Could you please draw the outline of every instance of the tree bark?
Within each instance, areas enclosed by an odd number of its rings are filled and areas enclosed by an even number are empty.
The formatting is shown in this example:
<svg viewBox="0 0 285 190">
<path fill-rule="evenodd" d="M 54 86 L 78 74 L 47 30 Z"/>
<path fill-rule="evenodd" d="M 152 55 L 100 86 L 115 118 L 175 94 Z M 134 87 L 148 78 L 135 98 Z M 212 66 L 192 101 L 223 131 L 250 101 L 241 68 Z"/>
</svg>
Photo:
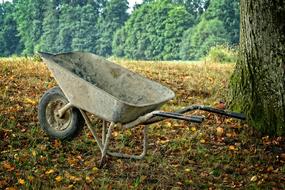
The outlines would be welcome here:
<svg viewBox="0 0 285 190">
<path fill-rule="evenodd" d="M 240 57 L 237 63 L 235 70 L 231 79 L 231 106 L 234 110 L 242 112 L 246 114 L 250 125 L 260 130 L 263 134 L 278 135 L 285 135 L 285 129 L 285 55 L 285 0 L 240 0 L 241 16 L 240 51 Z"/>
</svg>

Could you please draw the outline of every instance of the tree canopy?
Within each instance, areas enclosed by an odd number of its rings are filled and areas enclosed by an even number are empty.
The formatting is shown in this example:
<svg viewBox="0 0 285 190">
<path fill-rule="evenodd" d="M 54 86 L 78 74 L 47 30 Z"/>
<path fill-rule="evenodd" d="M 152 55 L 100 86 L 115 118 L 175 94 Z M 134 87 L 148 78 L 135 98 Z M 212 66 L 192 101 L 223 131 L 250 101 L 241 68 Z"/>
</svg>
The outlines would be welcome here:
<svg viewBox="0 0 285 190">
<path fill-rule="evenodd" d="M 40 0 L 36 1 L 30 0 L 15 0 L 0 5 L 0 56 L 8 56 L 13 54 L 22 55 L 31 55 L 38 51 L 44 51 L 53 53 L 57 53 L 71 51 L 88 51 L 104 56 L 112 56 L 112 55 L 134 59 L 161 60 L 198 59 L 206 55 L 212 46 L 223 44 L 234 46 L 239 43 L 239 0 L 146 0 L 141 4 L 135 6 L 130 15 L 128 12 L 128 0 Z"/>
</svg>

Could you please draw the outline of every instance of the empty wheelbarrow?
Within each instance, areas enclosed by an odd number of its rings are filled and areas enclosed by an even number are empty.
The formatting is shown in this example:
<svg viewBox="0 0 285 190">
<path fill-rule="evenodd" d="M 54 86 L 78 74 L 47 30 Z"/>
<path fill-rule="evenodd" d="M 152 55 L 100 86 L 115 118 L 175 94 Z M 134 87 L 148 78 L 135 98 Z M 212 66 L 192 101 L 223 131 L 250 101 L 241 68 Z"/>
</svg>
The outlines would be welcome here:
<svg viewBox="0 0 285 190">
<path fill-rule="evenodd" d="M 41 52 L 40 55 L 58 83 L 59 87 L 55 87 L 47 91 L 40 100 L 39 107 L 39 119 L 41 127 L 52 137 L 62 139 L 70 138 L 77 133 L 84 121 L 92 133 L 102 153 L 102 161 L 107 154 L 111 156 L 126 158 L 140 159 L 145 156 L 147 149 L 147 125 L 168 118 L 183 120 L 191 122 L 201 123 L 204 117 L 183 115 L 184 113 L 199 109 L 224 115 L 240 119 L 246 119 L 242 114 L 216 109 L 205 106 L 190 106 L 175 112 L 169 112 L 157 111 L 161 106 L 175 96 L 174 92 L 166 87 L 158 83 L 148 79 L 140 75 L 91 53 L 77 52 L 59 54 L 55 55 Z M 108 151 L 109 141 L 114 127 L 121 126 L 124 128 L 132 128 L 139 125 L 144 125 L 144 130 L 143 151 L 141 155 L 132 155 Z M 86 113 L 89 112 L 103 120 L 102 135 L 102 140 L 99 139 Z"/>
</svg>

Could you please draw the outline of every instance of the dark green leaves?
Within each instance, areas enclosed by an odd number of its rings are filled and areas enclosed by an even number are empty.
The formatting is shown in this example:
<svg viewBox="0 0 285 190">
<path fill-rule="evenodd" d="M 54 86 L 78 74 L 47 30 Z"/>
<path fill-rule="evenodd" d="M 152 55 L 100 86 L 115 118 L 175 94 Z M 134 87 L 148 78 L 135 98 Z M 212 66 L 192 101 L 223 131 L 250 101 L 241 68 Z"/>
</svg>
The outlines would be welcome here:
<svg viewBox="0 0 285 190">
<path fill-rule="evenodd" d="M 159 60 L 163 59 L 164 60 L 179 59 L 178 53 L 179 51 L 179 46 L 182 40 L 183 32 L 194 24 L 194 17 L 188 13 L 184 6 L 171 3 L 167 1 L 158 1 L 156 2 L 150 2 L 144 4 L 133 12 L 131 16 L 122 29 L 115 34 L 113 45 L 114 53 L 118 56 L 124 55 L 129 58 L 136 59 Z"/>
</svg>

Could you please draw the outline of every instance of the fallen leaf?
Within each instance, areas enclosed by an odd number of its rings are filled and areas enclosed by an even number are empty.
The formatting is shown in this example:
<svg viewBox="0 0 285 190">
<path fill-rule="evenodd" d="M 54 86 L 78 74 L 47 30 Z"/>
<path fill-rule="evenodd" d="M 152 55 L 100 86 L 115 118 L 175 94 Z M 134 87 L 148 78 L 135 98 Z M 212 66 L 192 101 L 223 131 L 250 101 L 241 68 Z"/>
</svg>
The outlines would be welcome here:
<svg viewBox="0 0 285 190">
<path fill-rule="evenodd" d="M 62 176 L 58 176 L 54 179 L 58 182 L 62 181 Z"/>
<path fill-rule="evenodd" d="M 161 144 L 165 144 L 169 142 L 169 140 L 167 139 L 165 140 L 160 140 L 156 143 Z"/>
<path fill-rule="evenodd" d="M 216 106 L 215 104 L 215 108 L 224 110 L 225 108 L 225 103 L 221 102 L 219 102 Z"/>
<path fill-rule="evenodd" d="M 280 156 L 281 160 L 285 161 L 285 153 L 282 153 Z"/>
<path fill-rule="evenodd" d="M 232 151 L 236 150 L 236 147 L 233 145 L 231 145 L 227 148 Z"/>
<path fill-rule="evenodd" d="M 206 142 L 203 138 L 202 140 L 201 138 L 200 143 L 205 143 Z"/>
<path fill-rule="evenodd" d="M 141 177 L 140 175 L 140 180 L 141 182 L 146 181 L 144 180 L 148 177 L 144 175 L 142 175 Z"/>
<path fill-rule="evenodd" d="M 114 131 L 112 134 L 113 137 L 116 137 L 120 134 L 118 132 Z"/>
<path fill-rule="evenodd" d="M 14 187 L 8 187 L 6 188 L 4 189 L 6 190 L 18 190 Z"/>
<path fill-rule="evenodd" d="M 93 171 L 97 172 L 99 169 L 97 167 L 93 167 L 92 170 Z"/>
<path fill-rule="evenodd" d="M 33 176 L 29 176 L 27 177 L 29 181 L 31 181 L 35 178 Z"/>
<path fill-rule="evenodd" d="M 233 137 L 232 133 L 226 133 L 226 136 L 230 138 Z"/>
<path fill-rule="evenodd" d="M 92 181 L 92 179 L 88 176 L 86 176 L 85 179 L 87 183 L 91 183 Z"/>
<path fill-rule="evenodd" d="M 274 170 L 273 166 L 270 166 L 267 168 L 267 172 L 272 172 Z"/>
<path fill-rule="evenodd" d="M 71 180 L 72 181 L 79 181 L 82 179 L 80 177 L 74 176 L 67 172 L 65 173 L 65 177 Z"/>
<path fill-rule="evenodd" d="M 221 127 L 217 127 L 216 132 L 217 136 L 222 136 L 224 132 L 224 129 Z"/>
<path fill-rule="evenodd" d="M 193 131 L 193 132 L 197 131 L 196 127 L 191 127 L 191 131 Z"/>
<path fill-rule="evenodd" d="M 45 151 L 47 148 L 47 146 L 45 145 L 39 145 L 39 149 L 43 151 Z"/>
<path fill-rule="evenodd" d="M 252 176 L 254 177 L 251 177 L 250 181 L 254 182 L 257 181 L 257 176 Z"/>
<path fill-rule="evenodd" d="M 26 184 L 25 183 L 25 180 L 20 178 L 19 180 L 18 178 L 18 183 L 22 185 Z"/>
<path fill-rule="evenodd" d="M 68 162 L 70 166 L 73 166 L 77 164 L 78 162 L 78 160 L 71 156 L 70 155 L 67 159 Z"/>
<path fill-rule="evenodd" d="M 185 171 L 187 173 L 191 172 L 191 169 L 187 168 L 183 171 Z"/>
<path fill-rule="evenodd" d="M 7 185 L 7 182 L 4 180 L 0 180 L 0 188 L 2 188 Z"/>
<path fill-rule="evenodd" d="M 29 98 L 25 98 L 24 101 L 25 103 L 35 105 L 37 104 L 37 102 Z"/>
<path fill-rule="evenodd" d="M 49 169 L 51 170 L 48 170 L 44 173 L 47 175 L 51 174 L 55 172 L 54 169 Z"/>
<path fill-rule="evenodd" d="M 53 145 L 56 149 L 57 148 L 61 147 L 61 141 L 59 140 L 55 140 Z"/>
<path fill-rule="evenodd" d="M 16 168 L 15 167 L 11 165 L 8 161 L 7 161 L 3 162 L 3 164 L 4 169 L 6 169 L 8 171 L 12 171 Z"/>
<path fill-rule="evenodd" d="M 172 123 L 168 121 L 166 121 L 165 124 L 166 127 L 170 128 L 172 125 Z"/>
<path fill-rule="evenodd" d="M 35 150 L 32 150 L 32 156 L 35 157 L 36 157 L 37 154 Z"/>
</svg>

